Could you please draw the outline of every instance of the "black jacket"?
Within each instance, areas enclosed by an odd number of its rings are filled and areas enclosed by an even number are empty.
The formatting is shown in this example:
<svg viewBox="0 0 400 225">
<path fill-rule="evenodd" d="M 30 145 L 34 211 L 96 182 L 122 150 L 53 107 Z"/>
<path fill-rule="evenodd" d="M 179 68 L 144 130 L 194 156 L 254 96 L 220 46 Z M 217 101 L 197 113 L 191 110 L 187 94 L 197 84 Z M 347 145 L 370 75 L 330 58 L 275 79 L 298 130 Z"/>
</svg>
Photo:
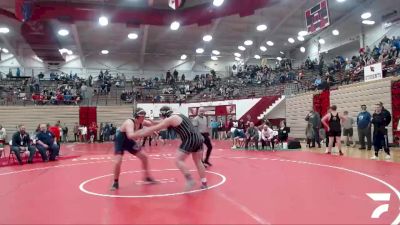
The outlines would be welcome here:
<svg viewBox="0 0 400 225">
<path fill-rule="evenodd" d="M 14 134 L 12 138 L 12 146 L 16 146 L 20 147 L 22 146 L 26 147 L 30 145 L 31 141 L 29 134 L 25 133 L 22 137 L 21 135 L 19 131 L 15 133 Z"/>
<path fill-rule="evenodd" d="M 387 126 L 391 123 L 391 121 L 392 117 L 390 112 L 383 107 L 382 108 L 382 112 L 384 119 L 383 117 L 384 121 L 384 125 Z"/>
</svg>

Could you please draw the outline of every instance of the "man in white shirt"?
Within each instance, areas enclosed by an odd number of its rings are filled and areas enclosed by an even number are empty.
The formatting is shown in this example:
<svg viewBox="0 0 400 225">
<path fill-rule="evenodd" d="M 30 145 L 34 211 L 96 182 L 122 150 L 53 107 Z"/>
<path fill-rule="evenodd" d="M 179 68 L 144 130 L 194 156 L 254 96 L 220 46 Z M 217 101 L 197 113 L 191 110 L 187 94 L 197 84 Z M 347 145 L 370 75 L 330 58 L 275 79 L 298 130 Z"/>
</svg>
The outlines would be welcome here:
<svg viewBox="0 0 400 225">
<path fill-rule="evenodd" d="M 272 150 L 274 147 L 274 141 L 275 139 L 274 132 L 268 125 L 264 125 L 264 126 L 261 132 L 262 135 L 261 136 L 262 149 L 264 149 L 264 146 L 268 146 L 267 145 L 271 146 L 272 144 Z"/>
<path fill-rule="evenodd" d="M 195 128 L 201 133 L 204 138 L 204 143 L 207 147 L 206 157 L 204 160 L 204 164 L 209 165 L 207 166 L 212 166 L 212 165 L 209 161 L 212 150 L 212 146 L 211 141 L 209 137 L 210 136 L 209 131 L 207 119 L 204 115 L 205 111 L 203 108 L 200 108 L 198 114 L 193 120 L 192 122 Z"/>
<path fill-rule="evenodd" d="M 4 146 L 6 141 L 6 135 L 7 137 L 6 130 L 1 124 L 0 126 L 0 158 L 2 155 L 4 150 Z"/>
</svg>

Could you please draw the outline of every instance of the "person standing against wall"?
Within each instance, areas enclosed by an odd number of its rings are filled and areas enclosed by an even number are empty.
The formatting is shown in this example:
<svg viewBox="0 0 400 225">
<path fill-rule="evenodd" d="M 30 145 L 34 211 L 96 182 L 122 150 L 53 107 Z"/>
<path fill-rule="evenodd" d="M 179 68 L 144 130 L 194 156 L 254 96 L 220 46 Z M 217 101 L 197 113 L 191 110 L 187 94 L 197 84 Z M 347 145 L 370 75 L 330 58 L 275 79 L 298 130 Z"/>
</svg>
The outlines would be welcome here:
<svg viewBox="0 0 400 225">
<path fill-rule="evenodd" d="M 357 119 L 357 125 L 359 140 L 360 146 L 359 150 L 365 150 L 366 148 L 365 137 L 367 141 L 368 150 L 371 150 L 372 146 L 371 139 L 371 121 L 372 117 L 370 113 L 367 110 L 367 106 L 365 105 L 361 105 L 361 112 L 358 114 Z"/>
<path fill-rule="evenodd" d="M 344 111 L 343 113 L 344 115 L 342 116 L 346 119 L 343 121 L 342 120 L 343 132 L 344 137 L 345 135 L 346 141 L 346 146 L 350 147 L 350 142 L 352 142 L 354 148 L 357 145 L 353 139 L 353 129 L 354 119 L 350 116 L 349 115 L 348 111 Z"/>
<path fill-rule="evenodd" d="M 193 120 L 192 122 L 194 126 L 201 134 L 204 138 L 204 143 L 207 147 L 206 158 L 204 159 L 203 163 L 209 166 L 213 166 L 212 165 L 209 161 L 212 150 L 212 146 L 210 138 L 209 130 L 207 124 L 207 119 L 204 115 L 205 111 L 203 108 L 200 108 L 198 114 Z"/>
<path fill-rule="evenodd" d="M 380 150 L 383 148 L 386 154 L 385 159 L 387 160 L 391 159 L 390 150 L 388 144 L 388 140 L 387 136 L 388 134 L 387 129 L 386 127 L 390 124 L 391 120 L 391 116 L 389 112 L 385 109 L 384 108 L 382 103 L 381 102 L 377 104 L 376 105 L 376 109 L 374 114 L 373 114 L 371 123 L 374 125 L 373 139 L 373 143 L 375 152 L 374 156 L 370 158 L 373 159 L 378 159 L 378 155 Z"/>
<path fill-rule="evenodd" d="M 321 148 L 319 133 L 319 130 L 321 126 L 321 119 L 319 113 L 318 113 L 313 110 L 311 110 L 309 114 L 306 116 L 305 120 L 312 124 L 312 126 L 314 130 L 314 138 L 312 141 L 312 146 L 310 147 L 315 147 L 315 143 L 319 144 L 318 145 L 318 148 Z"/>
<path fill-rule="evenodd" d="M 212 139 L 217 140 L 218 138 L 218 132 L 219 124 L 217 120 L 215 119 L 216 120 L 211 120 L 210 127 L 211 127 L 212 135 Z"/>
</svg>

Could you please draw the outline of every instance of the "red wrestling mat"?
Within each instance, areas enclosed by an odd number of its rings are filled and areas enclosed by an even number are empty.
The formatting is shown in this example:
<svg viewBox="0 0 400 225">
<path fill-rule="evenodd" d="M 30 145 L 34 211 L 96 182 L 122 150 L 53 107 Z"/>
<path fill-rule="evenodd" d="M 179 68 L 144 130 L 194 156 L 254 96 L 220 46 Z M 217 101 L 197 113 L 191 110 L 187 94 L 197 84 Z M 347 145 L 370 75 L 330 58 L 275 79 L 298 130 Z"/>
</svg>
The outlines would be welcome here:
<svg viewBox="0 0 400 225">
<path fill-rule="evenodd" d="M 251 152 L 230 150 L 230 142 L 219 142 L 215 143 L 212 161 L 214 165 L 207 172 L 210 189 L 203 191 L 196 189 L 189 193 L 183 192 L 184 180 L 174 164 L 173 157 L 178 141 L 166 145 L 145 149 L 149 156 L 153 176 L 161 183 L 157 185 L 147 186 L 141 182 L 142 175 L 140 162 L 128 154 L 125 155 L 120 182 L 120 190 L 115 192 L 108 191 L 112 181 L 112 143 L 71 145 L 64 149 L 66 155 L 79 153 L 82 157 L 49 163 L 7 167 L 0 168 L 0 224 L 125 224 L 129 223 L 144 224 L 316 224 L 399 224 L 400 193 L 398 192 L 400 164 L 378 161 L 371 161 L 304 152 Z M 188 157 L 187 164 L 194 168 L 193 164 Z"/>
</svg>

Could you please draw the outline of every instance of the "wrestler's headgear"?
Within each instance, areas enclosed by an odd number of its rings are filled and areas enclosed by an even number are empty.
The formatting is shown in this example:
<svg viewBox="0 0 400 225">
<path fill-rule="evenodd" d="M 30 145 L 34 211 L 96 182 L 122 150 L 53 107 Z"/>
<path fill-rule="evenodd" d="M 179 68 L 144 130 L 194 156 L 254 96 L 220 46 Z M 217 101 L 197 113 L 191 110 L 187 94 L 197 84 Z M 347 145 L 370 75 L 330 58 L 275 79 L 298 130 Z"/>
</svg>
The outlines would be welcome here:
<svg viewBox="0 0 400 225">
<path fill-rule="evenodd" d="M 145 110 L 141 108 L 138 108 L 134 111 L 133 116 L 136 118 L 142 116 L 146 116 L 146 112 Z"/>
<path fill-rule="evenodd" d="M 160 113 L 160 117 L 162 117 L 167 118 L 171 116 L 173 112 L 171 108 L 168 106 L 163 106 L 162 108 L 161 106 Z"/>
</svg>

